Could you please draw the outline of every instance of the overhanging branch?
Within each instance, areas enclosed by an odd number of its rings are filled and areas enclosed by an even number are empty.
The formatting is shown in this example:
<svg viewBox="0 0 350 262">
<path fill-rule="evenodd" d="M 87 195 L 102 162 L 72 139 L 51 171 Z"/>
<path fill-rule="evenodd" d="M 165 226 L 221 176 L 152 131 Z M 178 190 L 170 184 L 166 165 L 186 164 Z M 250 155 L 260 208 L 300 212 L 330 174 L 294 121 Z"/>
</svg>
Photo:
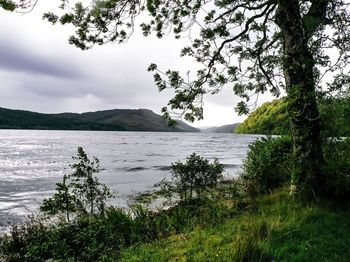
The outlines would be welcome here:
<svg viewBox="0 0 350 262">
<path fill-rule="evenodd" d="M 205 80 L 206 81 L 208 77 L 209 77 L 213 66 L 214 66 L 215 62 L 215 61 L 221 53 L 221 52 L 225 46 L 225 45 L 234 41 L 235 41 L 243 36 L 249 31 L 250 27 L 250 26 L 255 20 L 264 16 L 267 15 L 268 11 L 270 10 L 271 4 L 270 4 L 266 6 L 266 8 L 259 14 L 257 14 L 249 18 L 245 24 L 245 27 L 243 31 L 233 37 L 222 42 L 220 46 L 213 56 L 210 60 L 208 66 L 208 71 L 206 75 Z"/>
</svg>

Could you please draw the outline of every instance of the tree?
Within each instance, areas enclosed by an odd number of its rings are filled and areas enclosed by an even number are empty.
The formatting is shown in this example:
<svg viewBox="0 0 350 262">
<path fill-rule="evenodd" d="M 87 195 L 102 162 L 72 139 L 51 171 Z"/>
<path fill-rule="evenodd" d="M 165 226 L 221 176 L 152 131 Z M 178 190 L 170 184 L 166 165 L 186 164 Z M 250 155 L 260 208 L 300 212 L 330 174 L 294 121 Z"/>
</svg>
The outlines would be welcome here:
<svg viewBox="0 0 350 262">
<path fill-rule="evenodd" d="M 78 147 L 78 155 L 72 158 L 77 161 L 70 166 L 74 171 L 72 174 L 64 175 L 62 182 L 56 183 L 56 193 L 51 197 L 44 200 L 40 208 L 43 211 L 51 215 L 54 215 L 60 213 L 65 213 L 68 222 L 70 219 L 70 213 L 78 212 L 81 214 L 88 214 L 93 215 L 98 211 L 99 213 L 103 213 L 105 208 L 106 200 L 113 196 L 110 190 L 106 185 L 99 182 L 98 178 L 94 174 L 99 174 L 99 161 L 95 156 L 92 161 L 88 158 L 82 147 Z"/>
<path fill-rule="evenodd" d="M 40 206 L 40 210 L 49 214 L 50 215 L 55 215 L 59 213 L 64 213 L 68 222 L 70 221 L 70 214 L 77 211 L 77 199 L 74 195 L 70 193 L 70 189 L 68 184 L 67 186 L 67 175 L 64 175 L 63 178 L 62 182 L 60 182 L 56 183 L 56 190 L 57 192 L 51 197 L 47 199 L 44 199 L 42 205 Z"/>
<path fill-rule="evenodd" d="M 77 28 L 76 35 L 69 38 L 69 42 L 84 50 L 96 44 L 101 45 L 108 42 L 124 42 L 130 37 L 136 24 L 135 19 L 140 13 L 148 11 L 150 19 L 140 25 L 145 36 L 155 32 L 160 39 L 171 29 L 177 38 L 189 33 L 198 32 L 197 38 L 193 38 L 192 45 L 183 49 L 181 55 L 190 56 L 203 65 L 202 69 L 198 70 L 193 80 L 181 76 L 179 72 L 169 70 L 163 73 L 153 63 L 148 69 L 155 72 L 155 82 L 160 91 L 172 87 L 175 91 L 175 96 L 162 111 L 168 119 L 172 110 L 180 110 L 186 120 L 192 121 L 203 118 L 203 95 L 217 93 L 225 86 L 231 86 L 235 94 L 241 97 L 242 101 L 237 104 L 238 113 L 248 113 L 247 104 L 252 96 L 269 91 L 277 97 L 284 90 L 287 94 L 287 100 L 295 162 L 292 182 L 295 193 L 305 197 L 311 197 L 324 194 L 326 182 L 320 170 L 324 161 L 322 155 L 319 114 L 316 102 L 318 91 L 331 93 L 339 91 L 341 87 L 348 88 L 350 74 L 346 71 L 349 60 L 350 17 L 347 11 L 350 4 L 345 0 L 243 0 L 129 0 L 97 0 L 85 7 L 82 3 L 77 3 L 72 10 L 59 16 L 49 12 L 43 16 L 53 23 L 72 24 Z M 328 72 L 332 78 L 332 82 L 326 82 Z M 62 0 L 62 8 L 65 8 L 66 1 Z"/>
<path fill-rule="evenodd" d="M 76 197 L 78 199 L 77 203 L 77 207 L 81 212 L 92 215 L 98 211 L 102 214 L 105 208 L 105 204 L 107 199 L 113 196 L 109 188 L 104 184 L 100 183 L 98 179 L 94 174 L 98 174 L 100 170 L 99 160 L 95 156 L 91 161 L 87 156 L 82 147 L 78 147 L 78 155 L 72 158 L 78 162 L 76 162 L 70 166 L 74 171 L 69 177 L 71 181 L 70 186 L 72 188 L 72 192 Z"/>
</svg>

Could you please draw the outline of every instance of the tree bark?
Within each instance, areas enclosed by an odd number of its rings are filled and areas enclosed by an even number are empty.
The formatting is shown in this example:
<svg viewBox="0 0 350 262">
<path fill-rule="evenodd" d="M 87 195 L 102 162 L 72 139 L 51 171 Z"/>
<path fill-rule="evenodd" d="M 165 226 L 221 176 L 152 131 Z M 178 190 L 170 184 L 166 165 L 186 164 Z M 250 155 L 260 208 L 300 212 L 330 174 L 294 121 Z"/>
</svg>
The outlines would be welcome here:
<svg viewBox="0 0 350 262">
<path fill-rule="evenodd" d="M 323 162 L 322 146 L 320 132 L 320 123 L 319 114 L 316 101 L 315 82 L 313 73 L 314 65 L 314 59 L 308 47 L 308 35 L 300 11 L 298 0 L 279 0 L 279 6 L 276 15 L 276 24 L 280 27 L 284 42 L 283 61 L 283 67 L 286 84 L 288 111 L 290 117 L 291 131 L 293 141 L 294 163 L 294 170 L 292 180 L 292 191 L 299 196 L 308 198 L 317 197 L 324 193 L 324 180 L 321 173 L 321 169 Z"/>
</svg>

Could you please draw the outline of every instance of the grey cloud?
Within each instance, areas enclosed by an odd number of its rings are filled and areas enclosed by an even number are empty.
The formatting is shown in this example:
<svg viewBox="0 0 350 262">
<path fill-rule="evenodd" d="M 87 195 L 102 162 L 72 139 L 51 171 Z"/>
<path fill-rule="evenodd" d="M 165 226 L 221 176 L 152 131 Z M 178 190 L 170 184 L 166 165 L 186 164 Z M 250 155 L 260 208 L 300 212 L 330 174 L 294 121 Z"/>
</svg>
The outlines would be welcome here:
<svg viewBox="0 0 350 262">
<path fill-rule="evenodd" d="M 0 70 L 19 72 L 31 74 L 44 75 L 59 78 L 64 78 L 73 79 L 82 77 L 82 73 L 77 70 L 74 66 L 61 61 L 54 57 L 45 57 L 33 51 L 28 50 L 21 47 L 13 43 L 2 40 L 0 43 Z"/>
</svg>

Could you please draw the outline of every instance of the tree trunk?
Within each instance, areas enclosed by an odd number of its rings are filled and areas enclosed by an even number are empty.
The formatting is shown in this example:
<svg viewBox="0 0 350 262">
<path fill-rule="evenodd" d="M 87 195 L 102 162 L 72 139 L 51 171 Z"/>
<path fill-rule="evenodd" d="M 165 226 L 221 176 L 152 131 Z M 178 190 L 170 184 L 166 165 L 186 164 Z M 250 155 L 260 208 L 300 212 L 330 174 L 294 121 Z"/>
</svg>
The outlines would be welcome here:
<svg viewBox="0 0 350 262">
<path fill-rule="evenodd" d="M 323 159 L 321 143 L 319 114 L 316 101 L 315 84 L 313 73 L 314 65 L 314 59 L 308 47 L 308 37 L 305 30 L 300 11 L 298 0 L 280 0 L 278 9 L 276 15 L 276 23 L 280 27 L 284 42 L 283 65 L 287 93 L 288 111 L 290 118 L 294 157 L 294 170 L 292 180 L 292 191 L 299 196 L 309 198 L 323 194 L 325 182 L 321 174 L 321 167 L 323 163 Z"/>
</svg>

